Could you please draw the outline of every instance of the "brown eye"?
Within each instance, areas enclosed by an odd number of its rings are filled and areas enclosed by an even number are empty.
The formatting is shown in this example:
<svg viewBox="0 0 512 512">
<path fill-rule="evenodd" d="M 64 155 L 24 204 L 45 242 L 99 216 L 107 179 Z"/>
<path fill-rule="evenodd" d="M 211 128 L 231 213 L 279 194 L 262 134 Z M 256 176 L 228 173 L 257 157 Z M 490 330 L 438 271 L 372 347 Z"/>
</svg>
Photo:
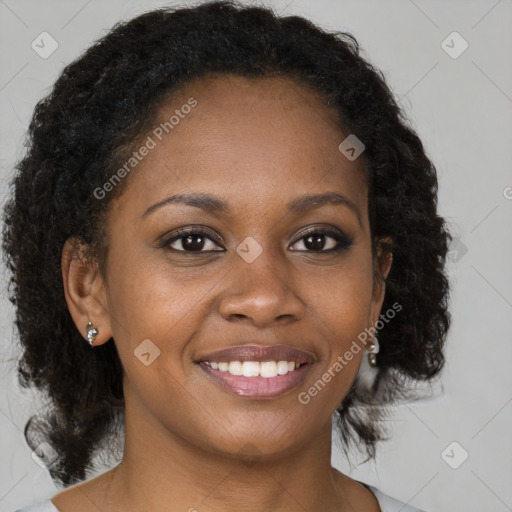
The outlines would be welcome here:
<svg viewBox="0 0 512 512">
<path fill-rule="evenodd" d="M 294 245 L 302 242 L 306 252 L 332 252 L 346 250 L 353 244 L 353 240 L 345 235 L 328 229 L 320 228 L 316 228 L 303 235 Z M 299 249 L 300 251 L 304 251 L 303 249 Z"/>
<path fill-rule="evenodd" d="M 208 252 L 218 250 L 214 248 L 219 246 L 207 232 L 200 230 L 183 230 L 178 234 L 164 241 L 161 246 L 177 252 L 188 252 L 192 253 L 197 252 Z"/>
</svg>

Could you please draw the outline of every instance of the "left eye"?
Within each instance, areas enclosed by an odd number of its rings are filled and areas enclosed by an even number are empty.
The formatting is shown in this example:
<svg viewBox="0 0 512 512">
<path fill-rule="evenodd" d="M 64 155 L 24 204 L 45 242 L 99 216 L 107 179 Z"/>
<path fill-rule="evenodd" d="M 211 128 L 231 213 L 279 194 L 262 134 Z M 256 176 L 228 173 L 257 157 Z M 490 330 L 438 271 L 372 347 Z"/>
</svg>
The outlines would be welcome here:
<svg viewBox="0 0 512 512">
<path fill-rule="evenodd" d="M 322 252 L 341 251 L 347 249 L 351 246 L 353 242 L 349 237 L 330 230 L 320 229 L 315 229 L 305 234 L 293 244 L 295 245 L 301 242 L 304 247 L 306 247 L 306 252 Z M 331 239 L 331 242 L 326 243 L 326 239 Z"/>
</svg>

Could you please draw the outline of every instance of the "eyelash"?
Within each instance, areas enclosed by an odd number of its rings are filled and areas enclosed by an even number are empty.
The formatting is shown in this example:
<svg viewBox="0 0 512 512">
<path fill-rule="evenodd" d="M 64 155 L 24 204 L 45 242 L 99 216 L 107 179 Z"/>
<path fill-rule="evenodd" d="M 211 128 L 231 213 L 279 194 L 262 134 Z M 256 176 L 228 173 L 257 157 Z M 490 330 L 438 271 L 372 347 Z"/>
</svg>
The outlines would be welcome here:
<svg viewBox="0 0 512 512">
<path fill-rule="evenodd" d="M 334 239 L 337 243 L 336 247 L 326 250 L 300 250 L 295 252 L 305 252 L 321 254 L 322 253 L 330 253 L 341 252 L 346 250 L 353 245 L 353 240 L 346 235 L 328 228 L 314 228 L 306 232 L 292 244 L 293 245 L 311 235 L 318 234 L 325 235 Z M 187 228 L 174 233 L 172 237 L 163 240 L 159 247 L 167 249 L 174 252 L 189 254 L 198 254 L 212 252 L 222 252 L 217 250 L 211 251 L 192 251 L 180 250 L 168 247 L 173 243 L 190 235 L 199 235 L 212 241 L 217 244 L 222 243 L 208 232 L 202 229 L 196 228 Z"/>
</svg>

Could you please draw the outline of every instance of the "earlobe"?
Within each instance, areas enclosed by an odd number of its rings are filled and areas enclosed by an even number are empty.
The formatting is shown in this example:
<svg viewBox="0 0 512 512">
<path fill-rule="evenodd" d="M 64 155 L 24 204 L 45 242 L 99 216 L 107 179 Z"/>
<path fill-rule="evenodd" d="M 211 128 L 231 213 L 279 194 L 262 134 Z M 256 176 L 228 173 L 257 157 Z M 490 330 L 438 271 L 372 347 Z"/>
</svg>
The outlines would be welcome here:
<svg viewBox="0 0 512 512">
<path fill-rule="evenodd" d="M 110 317 L 106 305 L 106 299 L 103 278 L 99 270 L 98 263 L 91 258 L 86 258 L 86 245 L 76 238 L 72 237 L 65 241 L 62 252 L 61 265 L 64 293 L 68 308 L 76 326 L 84 339 L 95 346 L 103 344 L 111 338 Z"/>
</svg>

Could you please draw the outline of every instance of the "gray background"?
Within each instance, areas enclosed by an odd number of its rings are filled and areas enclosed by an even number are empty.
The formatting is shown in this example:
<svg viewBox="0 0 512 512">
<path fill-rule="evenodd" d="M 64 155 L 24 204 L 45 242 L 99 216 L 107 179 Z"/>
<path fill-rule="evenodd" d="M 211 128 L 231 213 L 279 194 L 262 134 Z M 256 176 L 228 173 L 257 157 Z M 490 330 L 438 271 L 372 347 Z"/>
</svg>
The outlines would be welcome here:
<svg viewBox="0 0 512 512">
<path fill-rule="evenodd" d="M 346 30 L 355 34 L 371 61 L 381 68 L 419 133 L 439 172 L 439 209 L 457 238 L 448 266 L 453 288 L 451 307 L 454 322 L 447 341 L 447 364 L 432 399 L 394 408 L 391 416 L 392 440 L 380 446 L 376 463 L 364 464 L 352 470 L 352 477 L 371 483 L 387 493 L 428 511 L 512 512 L 512 444 L 511 435 L 512 403 L 512 342 L 512 278 L 510 222 L 512 215 L 512 174 L 510 164 L 512 125 L 512 2 L 508 0 L 449 1 L 405 0 L 364 1 L 290 0 L 267 2 L 280 12 L 303 15 L 331 30 Z M 0 198 L 4 204 L 14 161 L 21 156 L 23 136 L 36 101 L 46 94 L 64 65 L 76 58 L 88 45 L 118 21 L 166 3 L 153 1 L 90 0 L 56 1 L 0 0 L 1 76 L 0 80 L 1 144 Z M 46 470 L 35 463 L 21 433 L 26 420 L 41 402 L 37 394 L 19 390 L 14 371 L 17 357 L 12 308 L 6 297 L 5 269 L 1 268 L 1 369 L 0 430 L 1 434 L 0 511 L 6 511 L 52 495 L 57 491 Z M 45 30 L 59 43 L 56 51 L 44 60 L 31 47 L 31 43 Z M 333 464 L 343 471 L 351 471 L 338 449 L 333 450 Z M 464 42 L 457 36 L 444 39 L 456 30 L 470 46 L 455 59 L 444 50 L 459 53 Z M 460 464 L 466 452 L 470 455 Z"/>
</svg>

